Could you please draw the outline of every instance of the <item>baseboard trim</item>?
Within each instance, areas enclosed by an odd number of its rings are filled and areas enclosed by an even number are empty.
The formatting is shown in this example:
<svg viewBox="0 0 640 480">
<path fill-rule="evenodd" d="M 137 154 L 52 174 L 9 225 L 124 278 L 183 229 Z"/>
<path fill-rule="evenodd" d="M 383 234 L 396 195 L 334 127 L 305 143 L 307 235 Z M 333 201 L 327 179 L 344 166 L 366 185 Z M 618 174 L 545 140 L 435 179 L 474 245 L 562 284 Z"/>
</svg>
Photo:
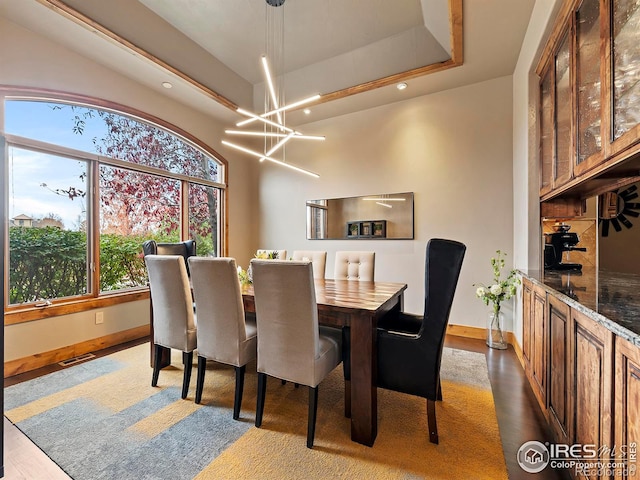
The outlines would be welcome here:
<svg viewBox="0 0 640 480">
<path fill-rule="evenodd" d="M 448 324 L 446 335 L 448 335 L 466 338 L 481 339 L 483 340 L 487 338 L 487 331 L 485 328 L 461 325 L 456 325 Z M 505 332 L 505 336 L 507 343 L 512 344 L 522 364 L 522 353 L 520 347 L 517 342 L 513 332 Z"/>
<path fill-rule="evenodd" d="M 81 355 L 91 352 L 93 352 L 141 338 L 150 335 L 150 327 L 148 324 L 101 337 L 89 340 L 76 344 L 67 346 L 57 349 L 9 361 L 4 363 L 4 378 L 33 370 Z"/>
<path fill-rule="evenodd" d="M 458 336 L 458 337 L 480 339 L 486 339 L 486 329 L 484 328 L 470 326 L 460 325 L 455 325 L 449 324 L 447 327 L 447 335 Z"/>
</svg>

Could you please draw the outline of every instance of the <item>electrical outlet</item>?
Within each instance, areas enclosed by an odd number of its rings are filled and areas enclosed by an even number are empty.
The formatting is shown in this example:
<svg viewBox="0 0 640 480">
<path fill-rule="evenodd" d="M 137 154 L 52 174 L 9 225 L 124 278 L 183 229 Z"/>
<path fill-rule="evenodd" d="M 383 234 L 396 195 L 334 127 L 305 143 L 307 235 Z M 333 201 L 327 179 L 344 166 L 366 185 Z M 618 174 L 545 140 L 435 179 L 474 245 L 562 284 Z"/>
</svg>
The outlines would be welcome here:
<svg viewBox="0 0 640 480">
<path fill-rule="evenodd" d="M 101 311 L 95 313 L 95 323 L 96 325 L 105 323 L 104 322 L 104 313 Z"/>
</svg>

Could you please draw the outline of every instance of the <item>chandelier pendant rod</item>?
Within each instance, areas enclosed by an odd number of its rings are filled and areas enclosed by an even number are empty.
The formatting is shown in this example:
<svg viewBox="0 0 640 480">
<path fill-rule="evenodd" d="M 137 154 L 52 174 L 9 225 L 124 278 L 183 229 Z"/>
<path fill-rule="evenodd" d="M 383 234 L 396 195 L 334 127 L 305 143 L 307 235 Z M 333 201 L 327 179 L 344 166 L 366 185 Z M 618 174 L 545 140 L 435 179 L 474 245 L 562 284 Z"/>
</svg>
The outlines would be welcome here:
<svg viewBox="0 0 640 480">
<path fill-rule="evenodd" d="M 261 62 L 265 80 L 264 113 L 258 115 L 239 107 L 236 112 L 248 118 L 236 123 L 237 128 L 258 121 L 263 123 L 263 131 L 248 131 L 229 129 L 225 130 L 226 134 L 264 137 L 264 148 L 263 153 L 223 140 L 222 144 L 259 158 L 261 162 L 266 160 L 308 175 L 319 178 L 318 174 L 285 162 L 285 144 L 292 139 L 319 140 L 325 140 L 325 136 L 304 135 L 300 132 L 286 126 L 286 111 L 318 100 L 320 95 L 316 94 L 288 104 L 285 103 L 284 82 L 285 78 L 284 53 L 284 9 L 271 9 L 267 6 L 265 18 L 265 54 L 261 55 Z M 274 7 L 281 7 L 286 0 L 266 0 L 267 5 Z M 272 155 L 281 150 L 282 160 L 274 159 Z M 275 116 L 274 121 L 267 118 Z"/>
</svg>

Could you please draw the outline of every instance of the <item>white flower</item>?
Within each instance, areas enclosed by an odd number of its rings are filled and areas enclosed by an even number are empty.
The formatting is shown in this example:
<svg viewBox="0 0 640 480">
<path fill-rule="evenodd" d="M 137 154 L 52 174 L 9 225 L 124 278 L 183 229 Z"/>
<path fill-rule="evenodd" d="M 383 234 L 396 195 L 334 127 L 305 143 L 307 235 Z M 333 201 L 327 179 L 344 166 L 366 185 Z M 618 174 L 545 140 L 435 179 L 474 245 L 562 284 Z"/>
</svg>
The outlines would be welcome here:
<svg viewBox="0 0 640 480">
<path fill-rule="evenodd" d="M 500 295 L 503 291 L 501 286 L 497 284 L 490 286 L 490 292 L 494 295 Z"/>
<path fill-rule="evenodd" d="M 483 297 L 486 293 L 486 291 L 484 287 L 481 286 L 477 288 L 476 292 L 476 296 L 479 297 Z"/>
<path fill-rule="evenodd" d="M 240 274 L 242 273 L 242 269 L 241 266 L 237 266 L 237 273 Z"/>
</svg>

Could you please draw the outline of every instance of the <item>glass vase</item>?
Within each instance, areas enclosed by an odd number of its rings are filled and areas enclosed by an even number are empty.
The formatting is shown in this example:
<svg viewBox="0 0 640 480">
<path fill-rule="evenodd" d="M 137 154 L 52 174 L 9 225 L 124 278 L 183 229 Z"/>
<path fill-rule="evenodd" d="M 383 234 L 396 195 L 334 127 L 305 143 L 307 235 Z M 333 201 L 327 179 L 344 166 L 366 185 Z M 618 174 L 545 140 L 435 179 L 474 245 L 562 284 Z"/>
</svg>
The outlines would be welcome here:
<svg viewBox="0 0 640 480">
<path fill-rule="evenodd" d="M 488 314 L 487 323 L 487 337 L 486 344 L 491 348 L 503 350 L 507 348 L 507 344 L 503 329 L 504 319 L 504 315 L 501 310 L 496 311 L 492 308 Z"/>
</svg>

